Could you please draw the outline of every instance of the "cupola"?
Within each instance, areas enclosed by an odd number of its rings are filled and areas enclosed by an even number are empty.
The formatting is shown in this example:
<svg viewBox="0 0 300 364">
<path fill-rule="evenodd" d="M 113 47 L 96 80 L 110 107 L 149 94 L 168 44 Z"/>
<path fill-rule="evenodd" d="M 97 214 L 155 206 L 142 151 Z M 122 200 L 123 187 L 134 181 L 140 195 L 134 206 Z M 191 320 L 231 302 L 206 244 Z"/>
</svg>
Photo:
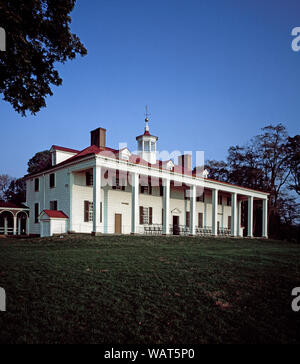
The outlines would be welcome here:
<svg viewBox="0 0 300 364">
<path fill-rule="evenodd" d="M 146 112 L 145 125 L 145 129 L 144 134 L 141 135 L 137 137 L 136 138 L 138 145 L 138 155 L 149 163 L 151 164 L 155 164 L 157 160 L 157 143 L 158 137 L 151 135 L 149 129 L 149 120 L 148 116 L 149 116 L 148 112 Z"/>
</svg>

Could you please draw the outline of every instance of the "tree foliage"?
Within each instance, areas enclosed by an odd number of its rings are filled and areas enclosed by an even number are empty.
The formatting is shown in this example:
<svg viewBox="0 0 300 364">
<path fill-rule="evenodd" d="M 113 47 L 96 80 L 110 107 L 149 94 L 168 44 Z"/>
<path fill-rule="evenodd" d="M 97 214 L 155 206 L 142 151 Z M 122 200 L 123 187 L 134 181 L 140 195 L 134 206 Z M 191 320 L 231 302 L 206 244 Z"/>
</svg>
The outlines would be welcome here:
<svg viewBox="0 0 300 364">
<path fill-rule="evenodd" d="M 0 200 L 5 200 L 6 198 L 6 193 L 13 179 L 13 178 L 6 174 L 1 174 L 0 177 Z"/>
<path fill-rule="evenodd" d="M 287 158 L 288 165 L 290 169 L 291 174 L 291 178 L 289 188 L 294 191 L 299 195 L 300 195 L 300 135 L 296 135 L 296 136 L 292 138 L 290 137 L 288 138 L 287 149 L 287 154 L 288 160 Z"/>
<path fill-rule="evenodd" d="M 0 26 L 5 29 L 7 36 L 7 48 L 5 52 L 0 52 L 0 91 L 4 96 L 4 100 L 12 104 L 15 110 L 25 116 L 27 110 L 33 114 L 37 113 L 41 108 L 46 106 L 46 97 L 52 94 L 51 85 L 59 86 L 63 83 L 55 66 L 56 62 L 62 63 L 75 58 L 76 54 L 85 55 L 87 51 L 76 35 L 71 33 L 70 28 L 71 19 L 70 15 L 75 5 L 75 0 L 0 0 Z"/>
<path fill-rule="evenodd" d="M 52 164 L 51 159 L 51 154 L 48 150 L 44 150 L 46 151 L 39 152 L 34 155 L 35 156 L 31 158 L 28 163 L 28 170 L 27 170 L 29 174 L 37 173 L 41 171 L 50 167 L 51 167 Z"/>
<path fill-rule="evenodd" d="M 253 189 L 269 192 L 269 223 L 271 234 L 273 228 L 274 236 L 279 236 L 281 232 L 278 224 L 282 223 L 286 226 L 290 226 L 300 220 L 299 209 L 299 204 L 290 191 L 300 193 L 300 136 L 289 137 L 285 127 L 281 124 L 276 125 L 268 125 L 262 129 L 262 133 L 254 137 L 244 146 L 237 145 L 229 148 L 226 161 L 207 161 L 206 168 L 208 169 L 210 178 L 231 183 Z M 261 206 L 258 204 L 255 208 L 261 212 Z"/>
<path fill-rule="evenodd" d="M 23 178 L 19 178 L 21 179 L 12 179 L 12 180 L 8 188 L 5 193 L 5 200 L 11 202 L 18 204 L 23 204 L 26 200 L 26 184 Z"/>
</svg>

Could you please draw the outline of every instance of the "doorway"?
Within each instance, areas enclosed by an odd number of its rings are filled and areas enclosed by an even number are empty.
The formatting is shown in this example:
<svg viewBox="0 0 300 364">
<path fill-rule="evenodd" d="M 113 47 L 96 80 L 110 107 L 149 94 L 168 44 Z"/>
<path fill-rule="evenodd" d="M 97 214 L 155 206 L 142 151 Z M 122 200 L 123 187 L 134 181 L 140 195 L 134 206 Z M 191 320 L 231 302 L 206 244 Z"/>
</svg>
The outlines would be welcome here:
<svg viewBox="0 0 300 364">
<path fill-rule="evenodd" d="M 178 235 L 180 234 L 179 223 L 179 216 L 173 216 L 173 235 Z"/>
<path fill-rule="evenodd" d="M 115 234 L 122 234 L 122 215 L 120 214 L 115 214 Z"/>
</svg>

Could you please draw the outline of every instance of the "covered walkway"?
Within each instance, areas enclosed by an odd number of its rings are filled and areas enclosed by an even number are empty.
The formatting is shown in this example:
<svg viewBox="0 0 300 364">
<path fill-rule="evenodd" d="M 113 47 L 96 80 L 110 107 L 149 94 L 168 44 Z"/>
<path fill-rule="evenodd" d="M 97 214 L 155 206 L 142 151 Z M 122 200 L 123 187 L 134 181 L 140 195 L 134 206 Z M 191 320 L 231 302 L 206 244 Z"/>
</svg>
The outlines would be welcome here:
<svg viewBox="0 0 300 364">
<path fill-rule="evenodd" d="M 28 235 L 29 231 L 29 210 L 26 206 L 22 205 L 18 205 L 13 203 L 3 202 L 0 201 L 0 235 Z"/>
</svg>

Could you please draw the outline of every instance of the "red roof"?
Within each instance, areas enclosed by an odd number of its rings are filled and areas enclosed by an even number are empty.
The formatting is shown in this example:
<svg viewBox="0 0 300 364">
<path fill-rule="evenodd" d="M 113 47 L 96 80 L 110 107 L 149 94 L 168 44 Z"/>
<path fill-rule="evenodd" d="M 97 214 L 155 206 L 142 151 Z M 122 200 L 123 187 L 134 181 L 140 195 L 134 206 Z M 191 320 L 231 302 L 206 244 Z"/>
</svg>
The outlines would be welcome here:
<svg viewBox="0 0 300 364">
<path fill-rule="evenodd" d="M 63 211 L 47 210 L 43 210 L 43 212 L 47 214 L 50 218 L 60 218 L 67 219 L 68 217 Z"/>
<path fill-rule="evenodd" d="M 74 153 L 76 154 L 80 152 L 79 150 L 72 149 L 59 146 L 54 145 L 50 148 L 52 149 L 52 148 L 56 150 L 59 150 L 67 152 Z"/>
<path fill-rule="evenodd" d="M 29 208 L 22 204 L 17 204 L 9 202 L 0 201 L 0 208 L 4 208 L 19 209 L 27 209 Z"/>
<path fill-rule="evenodd" d="M 144 136 L 150 136 L 156 138 L 158 141 L 158 137 L 156 136 L 151 135 L 149 131 L 145 131 L 144 134 L 140 135 L 136 137 L 137 140 Z"/>
<path fill-rule="evenodd" d="M 88 147 L 81 151 L 77 151 L 72 149 L 62 147 L 52 146 L 57 149 L 64 150 L 76 153 L 75 155 L 60 163 L 56 165 L 39 172 L 39 173 L 47 171 L 81 159 L 85 157 L 99 154 L 106 157 L 113 158 L 117 159 L 118 150 L 108 147 L 100 148 L 94 145 Z M 151 164 L 137 155 L 132 154 L 129 158 L 129 162 L 135 164 L 143 165 L 152 168 L 167 170 L 166 165 L 168 161 L 161 161 L 157 160 L 155 164 Z M 173 172 L 190 176 L 196 177 L 196 171 L 188 169 L 178 165 L 174 165 Z M 267 194 L 269 194 L 262 191 L 256 190 L 242 186 L 240 186 L 226 182 L 205 178 L 205 180 L 212 181 L 236 187 L 242 188 L 246 190 L 250 190 L 260 192 Z M 26 176 L 34 175 L 37 173 L 33 173 Z M 48 209 L 44 211 L 49 211 Z M 64 214 L 64 219 L 66 216 Z"/>
</svg>

